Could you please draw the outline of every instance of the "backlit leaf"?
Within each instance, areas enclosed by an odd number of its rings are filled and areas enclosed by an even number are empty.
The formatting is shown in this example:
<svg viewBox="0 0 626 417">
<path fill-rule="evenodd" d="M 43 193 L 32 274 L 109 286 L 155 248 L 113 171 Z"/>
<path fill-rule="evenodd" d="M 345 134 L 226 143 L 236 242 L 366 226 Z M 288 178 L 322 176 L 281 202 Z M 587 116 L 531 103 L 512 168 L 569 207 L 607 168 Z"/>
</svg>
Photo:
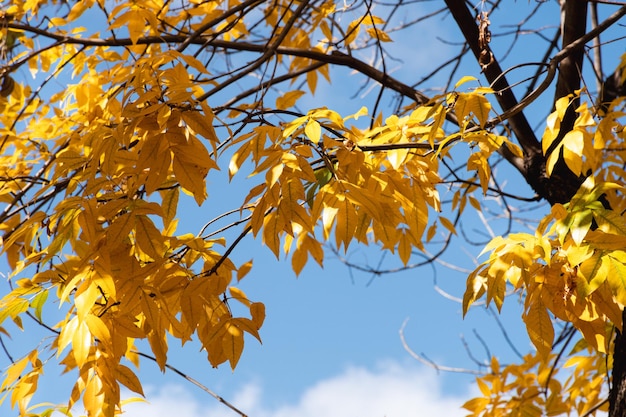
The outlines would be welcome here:
<svg viewBox="0 0 626 417">
<path fill-rule="evenodd" d="M 310 140 L 315 144 L 319 143 L 321 136 L 321 127 L 319 123 L 317 121 L 313 119 L 309 119 L 305 127 L 305 133 Z"/>
<path fill-rule="evenodd" d="M 542 301 L 538 297 L 529 303 L 530 305 L 524 314 L 523 318 L 526 325 L 529 336 L 533 344 L 542 357 L 547 358 L 552 348 L 552 344 L 554 339 L 554 329 L 550 317 L 546 308 Z"/>
<path fill-rule="evenodd" d="M 119 364 L 116 370 L 116 378 L 119 382 L 132 391 L 141 395 L 144 396 L 143 390 L 140 382 L 138 378 L 132 370 L 127 367 L 123 365 Z"/>
</svg>

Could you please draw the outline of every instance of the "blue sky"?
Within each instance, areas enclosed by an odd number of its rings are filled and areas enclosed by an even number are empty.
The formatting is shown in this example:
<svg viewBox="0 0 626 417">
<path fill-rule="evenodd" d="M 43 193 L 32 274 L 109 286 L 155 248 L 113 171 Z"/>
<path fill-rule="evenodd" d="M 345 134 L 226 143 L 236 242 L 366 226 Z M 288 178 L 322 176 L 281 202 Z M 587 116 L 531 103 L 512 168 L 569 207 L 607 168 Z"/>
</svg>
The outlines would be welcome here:
<svg viewBox="0 0 626 417">
<path fill-rule="evenodd" d="M 457 271 L 440 264 L 381 276 L 352 271 L 328 250 L 324 270 L 310 263 L 297 279 L 286 260 L 277 260 L 259 241 L 248 236 L 233 254 L 236 264 L 254 258 L 254 269 L 239 285 L 250 298 L 266 303 L 267 317 L 261 332 L 262 344 L 249 337 L 238 367 L 233 373 L 227 365 L 213 370 L 196 344 L 191 343 L 180 349 L 174 340 L 170 346 L 169 362 L 219 394 L 252 417 L 316 416 L 335 417 L 398 417 L 422 415 L 462 416 L 461 404 L 475 394 L 472 375 L 438 372 L 412 358 L 402 345 L 398 332 L 406 320 L 405 335 L 409 347 L 440 365 L 477 370 L 469 352 L 482 362 L 492 353 L 506 363 L 518 359 L 505 341 L 493 317 L 482 306 L 474 307 L 464 320 L 459 302 L 445 297 L 435 289 L 435 284 L 453 297 L 462 297 L 468 270 L 472 268 L 482 247 L 458 239 L 441 260 L 462 268 Z M 149 402 L 130 405 L 126 416 L 222 417 L 237 415 L 172 372 L 161 373 L 155 364 L 144 360 L 139 371 Z M 431 60 L 438 61 L 454 48 L 435 41 L 436 37 L 451 39 L 457 35 L 454 27 L 444 26 L 435 18 L 431 24 L 412 33 L 419 42 L 406 42 L 401 39 L 389 46 L 391 52 L 404 57 L 404 62 L 396 64 L 394 75 L 425 74 L 431 69 Z M 197 232 L 205 222 L 240 202 L 253 180 L 238 177 L 230 184 L 225 171 L 208 177 L 209 201 L 204 207 L 198 209 L 190 198 L 179 208 L 180 232 Z M 331 86 L 321 81 L 316 95 L 299 101 L 302 108 L 327 105 L 344 114 L 354 113 L 372 97 L 351 97 L 350 92 L 360 76 L 338 73 Z M 523 353 L 531 349 L 514 296 L 506 301 L 500 317 L 516 347 Z M 39 400 L 59 402 L 65 400 L 68 377 L 60 377 L 60 368 L 50 367 L 40 387 Z M 344 256 L 357 263 L 373 265 L 399 265 L 392 254 L 384 254 L 374 247 L 351 246 Z M 10 346 L 37 342 L 43 330 L 28 322 L 25 333 L 15 332 Z M 505 178 L 510 178 L 507 189 L 531 196 L 530 189 L 505 167 L 501 167 Z M 487 226 L 472 214 L 464 220 L 468 230 L 475 229 L 474 237 L 487 233 Z M 481 77 L 473 58 L 468 56 L 458 74 Z M 530 55 L 521 54 L 509 59 L 507 65 L 527 61 Z M 0 415 L 17 415 L 4 404 L 0 408 Z M 408 48 L 419 50 L 419 57 L 411 60 Z M 47 311 L 53 316 L 58 314 L 57 306 L 50 306 Z M 8 364 L 6 357 L 0 357 L 0 367 Z M 496 234 L 500 223 L 492 222 Z M 547 113 L 545 107 L 534 115 Z"/>
</svg>

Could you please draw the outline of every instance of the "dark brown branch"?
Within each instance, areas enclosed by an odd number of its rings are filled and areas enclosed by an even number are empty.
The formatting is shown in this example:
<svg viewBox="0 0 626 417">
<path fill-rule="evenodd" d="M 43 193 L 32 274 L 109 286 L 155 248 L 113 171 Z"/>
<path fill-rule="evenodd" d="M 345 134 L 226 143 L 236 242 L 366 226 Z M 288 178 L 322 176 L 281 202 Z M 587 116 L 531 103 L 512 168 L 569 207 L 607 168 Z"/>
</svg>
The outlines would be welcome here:
<svg viewBox="0 0 626 417">
<path fill-rule="evenodd" d="M 569 0 L 565 1 L 561 1 L 561 21 L 562 47 L 569 46 L 585 35 L 587 19 L 587 0 Z M 582 75 L 582 67 L 584 56 L 584 52 L 583 48 L 575 48 L 559 64 L 559 69 L 556 84 L 554 102 L 561 98 L 573 93 L 580 88 Z M 559 134 L 547 151 L 546 156 L 550 154 L 558 145 L 566 134 L 573 128 L 576 117 L 575 109 L 579 106 L 579 99 L 575 98 L 567 109 L 561 122 Z"/>
<path fill-rule="evenodd" d="M 499 124 L 503 121 L 509 119 L 521 111 L 534 101 L 547 89 L 554 79 L 557 71 L 558 64 L 577 49 L 581 48 L 588 42 L 610 27 L 626 14 L 626 6 L 623 6 L 595 28 L 574 42 L 561 49 L 550 61 L 547 65 L 547 71 L 544 80 L 530 93 L 526 96 L 515 106 L 509 109 L 502 114 L 488 122 L 486 126 L 491 127 Z"/>
<path fill-rule="evenodd" d="M 561 1 L 561 19 L 562 47 L 567 47 L 585 35 L 586 30 L 587 12 L 587 0 L 568 0 L 566 1 Z M 555 93 L 555 101 L 571 93 L 580 88 L 582 64 L 584 56 L 584 50 L 581 48 L 576 48 L 560 62 Z"/>
<path fill-rule="evenodd" d="M 357 71 L 369 78 L 402 95 L 420 104 L 425 104 L 431 101 L 429 97 L 389 75 L 354 57 L 338 51 L 333 51 L 329 54 L 318 50 L 311 50 L 280 46 L 273 47 L 273 52 L 280 55 L 309 58 L 316 61 L 348 67 Z M 133 45 L 130 38 L 107 39 L 81 38 L 75 38 L 59 35 L 37 28 L 23 24 L 9 23 L 9 27 L 16 29 L 38 34 L 64 43 L 98 47 L 116 47 Z M 267 45 L 238 41 L 212 40 L 206 45 L 206 38 L 199 37 L 191 42 L 192 44 L 203 45 L 213 48 L 220 49 L 263 53 L 267 53 Z M 187 40 L 189 36 L 175 35 L 164 35 L 160 36 L 150 36 L 139 38 L 136 43 L 142 45 L 172 43 L 181 43 Z M 453 123 L 458 124 L 455 116 L 451 113 L 447 115 L 447 120 Z"/>
<path fill-rule="evenodd" d="M 475 17 L 471 13 L 463 0 L 445 0 L 448 7 L 464 36 L 470 48 L 478 61 L 483 51 L 479 44 L 479 32 Z M 498 62 L 494 57 L 493 61 L 484 67 L 483 71 L 492 88 L 497 92 L 496 98 L 501 107 L 504 112 L 513 108 L 518 104 L 518 102 L 506 79 Z M 520 111 L 508 119 L 511 129 L 515 135 L 520 145 L 526 154 L 532 154 L 540 151 L 541 146 L 525 116 Z"/>
</svg>

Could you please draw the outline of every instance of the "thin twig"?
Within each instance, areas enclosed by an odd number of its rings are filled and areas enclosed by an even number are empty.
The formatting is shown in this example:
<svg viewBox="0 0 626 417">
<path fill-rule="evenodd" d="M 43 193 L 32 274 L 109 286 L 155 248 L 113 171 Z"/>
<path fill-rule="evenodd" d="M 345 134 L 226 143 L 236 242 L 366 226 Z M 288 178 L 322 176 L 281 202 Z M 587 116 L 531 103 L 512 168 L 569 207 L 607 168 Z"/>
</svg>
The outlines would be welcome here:
<svg viewBox="0 0 626 417">
<path fill-rule="evenodd" d="M 456 373 L 461 373 L 475 375 L 484 375 L 486 373 L 469 369 L 452 367 L 440 365 L 425 357 L 424 355 L 418 354 L 411 349 L 405 339 L 404 330 L 409 320 L 407 317 L 404 321 L 399 331 L 400 338 L 404 349 L 408 352 L 410 356 L 422 363 L 433 368 L 438 372 L 440 371 Z"/>
<path fill-rule="evenodd" d="M 220 402 L 238 414 L 242 417 L 247 417 L 247 415 L 232 404 L 216 393 L 195 379 L 186 374 L 177 368 L 173 366 L 166 363 L 165 367 L 170 370 L 177 374 L 202 390 L 213 397 Z M 155 357 L 139 351 L 132 351 L 137 355 L 151 360 L 156 363 L 157 361 Z"/>
</svg>

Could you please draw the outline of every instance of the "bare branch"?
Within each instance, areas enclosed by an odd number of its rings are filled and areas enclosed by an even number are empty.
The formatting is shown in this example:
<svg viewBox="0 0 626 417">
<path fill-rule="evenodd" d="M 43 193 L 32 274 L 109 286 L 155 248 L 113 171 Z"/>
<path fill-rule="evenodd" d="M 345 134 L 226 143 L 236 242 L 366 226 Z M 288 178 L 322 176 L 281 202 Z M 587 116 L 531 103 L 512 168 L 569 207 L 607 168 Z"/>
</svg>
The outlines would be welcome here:
<svg viewBox="0 0 626 417">
<path fill-rule="evenodd" d="M 216 393 L 195 379 L 170 364 L 166 363 L 165 367 L 199 388 L 206 393 L 210 395 L 221 403 L 223 404 L 242 417 L 247 417 L 247 415 L 232 404 Z M 156 363 L 157 361 L 155 357 L 139 351 L 132 351 L 137 355 L 151 360 Z"/>
<path fill-rule="evenodd" d="M 482 372 L 469 369 L 445 366 L 444 365 L 440 365 L 428 359 L 424 356 L 413 351 L 408 344 L 405 338 L 404 330 L 409 320 L 407 317 L 403 323 L 399 331 L 401 342 L 404 348 L 409 354 L 412 357 L 418 361 L 434 369 L 438 372 L 442 371 L 447 372 L 468 374 L 475 375 L 485 375 L 485 372 Z"/>
</svg>

